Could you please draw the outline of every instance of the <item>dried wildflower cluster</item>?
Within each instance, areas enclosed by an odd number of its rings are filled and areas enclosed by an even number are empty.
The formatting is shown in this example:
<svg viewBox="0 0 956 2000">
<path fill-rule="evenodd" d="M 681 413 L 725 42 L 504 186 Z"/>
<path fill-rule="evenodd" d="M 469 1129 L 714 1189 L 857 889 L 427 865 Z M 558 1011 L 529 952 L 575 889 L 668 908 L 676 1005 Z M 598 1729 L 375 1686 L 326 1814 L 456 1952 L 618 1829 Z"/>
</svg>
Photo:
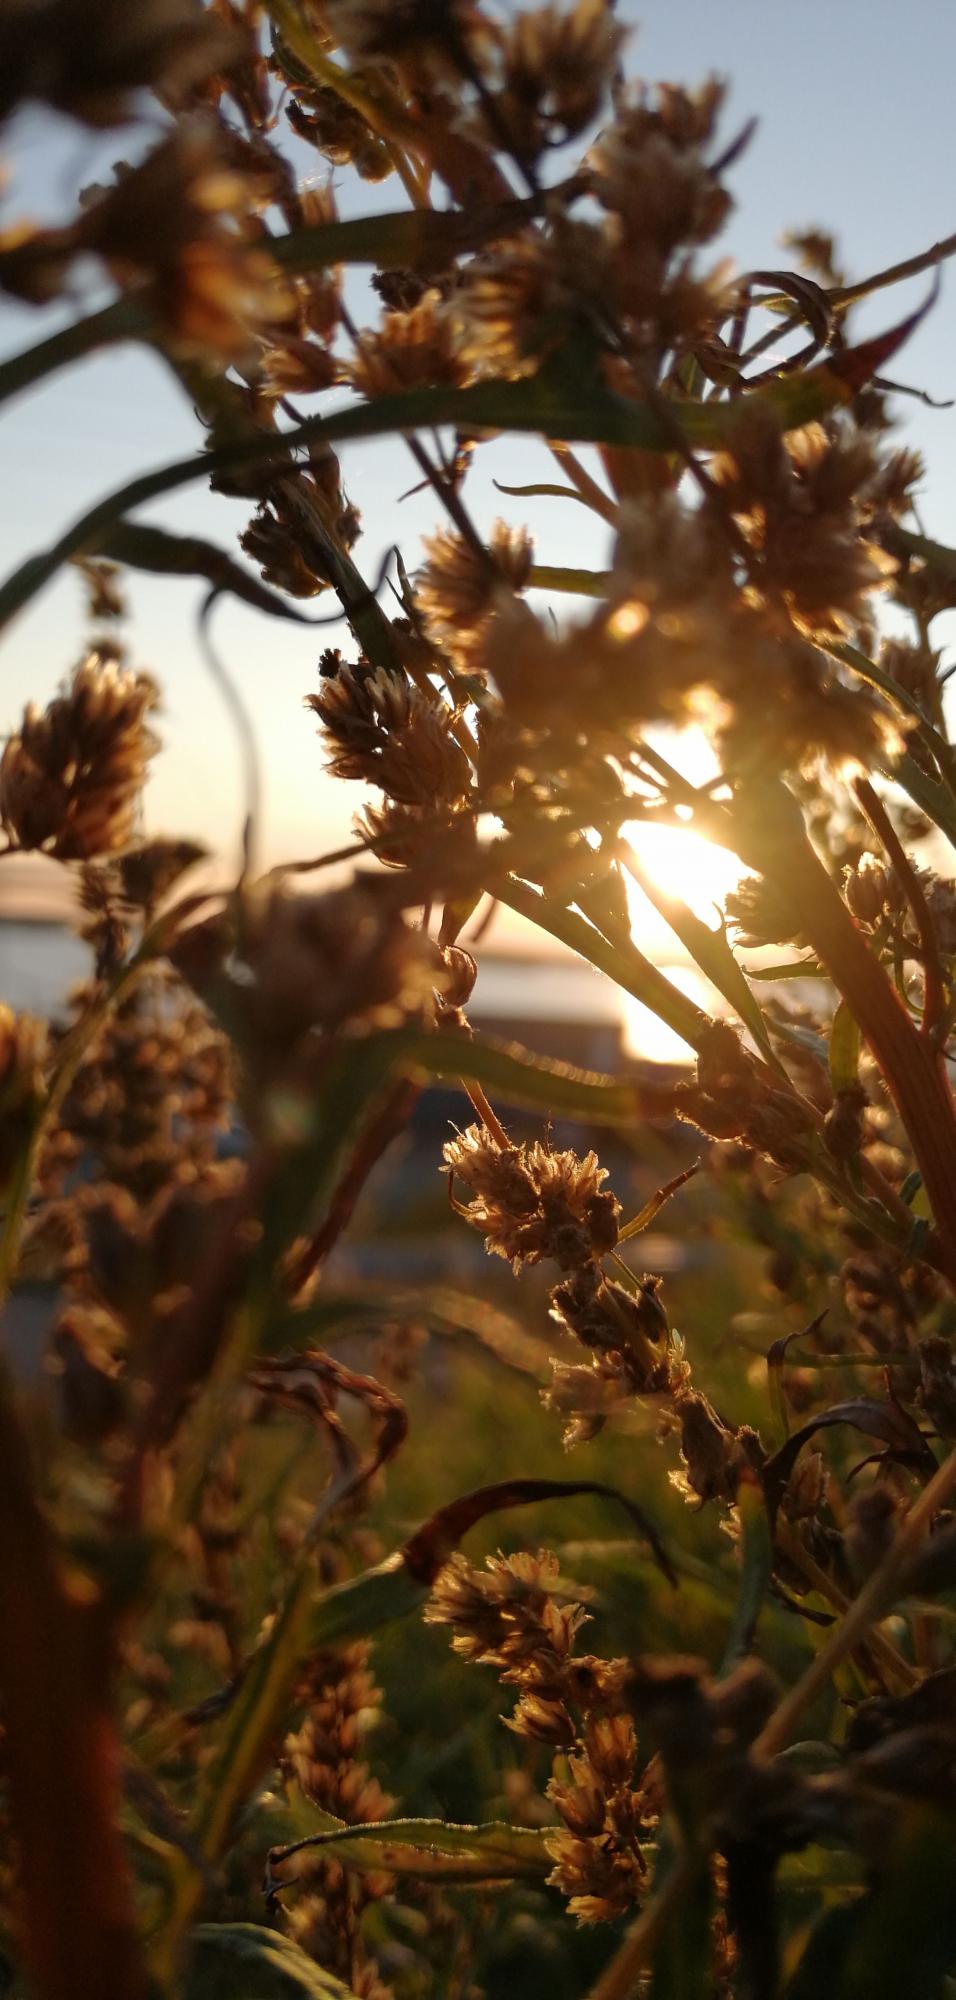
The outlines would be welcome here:
<svg viewBox="0 0 956 2000">
<path fill-rule="evenodd" d="M 568 1448 L 589 1440 L 637 1399 L 649 1398 L 659 1417 L 663 1435 L 677 1433 L 681 1466 L 670 1477 L 689 1502 L 717 1501 L 733 1510 L 740 1482 L 762 1475 L 769 1457 L 758 1433 L 747 1425 L 733 1426 L 721 1418 L 707 1397 L 691 1385 L 691 1372 L 682 1340 L 671 1330 L 659 1293 L 659 1279 L 647 1276 L 626 1286 L 606 1274 L 601 1265 L 618 1240 L 619 1202 L 600 1186 L 606 1176 L 593 1153 L 581 1161 L 572 1153 L 555 1153 L 540 1145 L 505 1148 L 475 1126 L 445 1146 L 446 1165 L 474 1194 L 464 1213 L 486 1236 L 487 1248 L 511 1259 L 515 1269 L 550 1257 L 567 1273 L 551 1294 L 551 1318 L 562 1333 L 588 1351 L 586 1362 L 552 1358 L 552 1380 L 543 1394 L 544 1403 L 565 1418 L 564 1442 Z M 784 1514 L 800 1516 L 802 1489 L 782 1483 L 780 1501 Z"/>
<path fill-rule="evenodd" d="M 125 671 L 109 659 L 92 654 L 77 667 L 65 692 L 42 711 L 30 705 L 17 732 L 7 740 L 0 766 L 0 821 L 14 847 L 47 851 L 60 860 L 86 860 L 110 854 L 130 844 L 136 809 L 149 763 L 159 744 L 146 719 L 158 701 L 158 688 L 149 676 Z"/>
<path fill-rule="evenodd" d="M 509 8 L 487 0 L 49 0 L 0 8 L 0 121 L 31 103 L 115 140 L 125 157 L 54 226 L 11 218 L 0 231 L 0 289 L 35 309 L 73 298 L 91 266 L 110 294 L 97 310 L 0 365 L 0 396 L 118 339 L 159 350 L 196 409 L 206 450 L 103 503 L 0 587 L 2 624 L 71 556 L 85 579 L 92 639 L 62 689 L 10 719 L 0 763 L 0 858 L 39 854 L 66 870 L 91 973 L 51 1024 L 0 1007 L 0 1289 L 31 1329 L 44 1301 L 37 1370 L 0 1389 L 0 1984 L 8 1935 L 36 2000 L 60 2000 L 83 1975 L 102 2000 L 196 1991 L 264 1972 L 310 1988 L 327 1974 L 363 2000 L 478 1999 L 498 1899 L 529 1951 L 549 1883 L 586 1924 L 648 1913 L 612 1952 L 599 1993 L 658 1987 L 771 2000 L 827 1982 L 940 2000 L 950 1945 L 923 1977 L 884 1918 L 917 1888 L 928 1931 L 950 1938 L 956 1722 L 948 1628 L 934 1599 L 954 1582 L 956 1220 L 956 889 L 939 858 L 956 825 L 941 614 L 953 609 L 956 556 L 920 530 L 918 456 L 890 446 L 893 357 L 913 322 L 859 344 L 853 302 L 942 260 L 954 243 L 854 284 L 822 229 L 791 233 L 800 271 L 737 272 L 723 250 L 739 150 L 720 83 L 650 85 L 633 74 L 631 36 L 609 0 Z M 325 1265 L 429 1074 L 465 1084 L 478 1119 L 444 1145 L 453 1208 L 516 1273 L 551 1264 L 549 1408 L 573 1445 L 656 1427 L 688 1511 L 629 1510 L 671 1583 L 668 1540 L 717 1515 L 703 1660 L 578 1652 L 585 1602 L 544 1552 L 467 1562 L 456 1544 L 490 1510 L 576 1489 L 510 1476 L 450 1501 L 387 1558 L 362 1520 L 405 1436 L 425 1323 L 489 1333 L 483 1306 L 445 1294 L 415 1312 L 326 1283 Z M 144 831 L 160 683 L 126 661 L 123 566 L 187 576 L 300 626 L 337 604 L 352 638 L 322 652 L 308 701 L 326 769 L 357 788 L 357 874 L 315 891 L 292 863 L 260 878 L 252 796 L 237 883 L 194 842 Z M 366 1758 L 380 1705 L 367 1636 L 425 1603 L 461 1659 L 491 1665 L 516 1695 L 511 1732 L 553 1766 L 522 1827 L 401 1820 Z M 485 911 L 501 901 L 655 1010 L 695 1058 L 681 1077 L 596 1079 L 484 1041 L 467 1020 Z M 705 1134 L 710 1193 L 684 1229 L 729 1282 L 696 1285 L 687 1354 L 653 1275 L 636 1276 L 623 1253 L 688 1179 L 687 1159 L 629 1222 L 596 1151 L 509 1137 L 491 1099 L 624 1123 L 638 1152 L 646 1116 Z M 434 512 L 418 555 L 367 573 L 349 449 L 390 434 Z M 684 825 L 737 855 L 746 872 L 715 931 L 643 869 L 641 826 Z M 200 476 L 246 511 L 241 556 L 138 518 L 140 504 Z M 651 899 L 733 1018 L 706 1012 L 643 955 L 630 916 L 633 886 Z M 506 494 L 506 519 L 477 519 L 485 447 L 502 434 L 538 440 L 555 469 Z M 831 1885 L 775 1893 L 776 1862 L 810 1843 L 838 1844 L 854 1898 L 834 1913 Z M 548 564 L 546 511 L 564 497 L 609 546 L 602 569 Z M 660 730 L 693 723 L 709 737 L 714 775 L 699 786 L 662 752 Z M 682 1645 L 700 1610 L 686 1591 L 664 1614 L 648 1590 L 647 1622 Z M 827 1729 L 826 1690 L 837 1718 L 815 1769 L 780 1755 L 796 1731 Z M 446 1745 L 409 1806 L 443 1804 Z M 374 1327 L 377 1376 L 336 1343 Z M 302 1857 L 294 1878 L 272 1877 L 272 1853 Z M 509 502 L 540 497 L 534 536 Z M 269 1849 L 271 1924 L 257 1885 Z M 723 1231 L 745 1238 L 740 1278 Z M 701 1298 L 723 1321 L 709 1343 Z"/>
<path fill-rule="evenodd" d="M 300 1692 L 305 1711 L 299 1728 L 285 1740 L 283 1758 L 295 1783 L 308 1801 L 349 1824 L 373 1823 L 390 1817 L 396 1801 L 384 1792 L 359 1754 L 363 1738 L 374 1721 L 381 1695 L 369 1670 L 369 1648 L 361 1642 L 342 1653 L 310 1661 Z M 305 1872 L 305 1893 L 298 1898 L 291 1919 L 291 1932 L 318 1964 L 338 1974 L 361 2000 L 390 2000 L 391 1988 L 379 1976 L 361 1938 L 362 1910 L 379 1898 L 390 1885 L 387 1874 L 356 1879 L 337 1861 L 324 1861 L 319 1854 Z"/>
<path fill-rule="evenodd" d="M 635 1907 L 644 1897 L 648 1864 L 645 1850 L 657 1823 L 653 1792 L 642 1789 L 635 1730 L 624 1699 L 629 1663 L 576 1654 L 576 1640 L 588 1615 L 561 1576 L 556 1558 L 545 1551 L 489 1558 L 483 1570 L 458 1554 L 439 1577 L 426 1610 L 426 1621 L 451 1627 L 453 1649 L 465 1660 L 492 1667 L 520 1693 L 508 1726 L 517 1734 L 552 1748 L 555 1769 L 546 1793 L 563 1827 L 545 1838 L 554 1867 L 548 1879 L 567 1898 L 570 1912 L 582 1923 L 602 1922 Z"/>
</svg>

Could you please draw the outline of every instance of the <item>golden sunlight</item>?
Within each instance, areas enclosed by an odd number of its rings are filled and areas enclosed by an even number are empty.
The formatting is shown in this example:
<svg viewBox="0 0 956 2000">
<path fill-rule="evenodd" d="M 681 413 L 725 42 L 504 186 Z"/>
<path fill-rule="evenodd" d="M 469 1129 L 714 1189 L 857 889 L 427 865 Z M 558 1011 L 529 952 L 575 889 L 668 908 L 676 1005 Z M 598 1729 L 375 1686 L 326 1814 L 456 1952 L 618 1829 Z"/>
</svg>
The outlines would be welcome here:
<svg viewBox="0 0 956 2000">
<path fill-rule="evenodd" d="M 699 918 L 713 926 L 716 921 L 715 908 L 721 908 L 728 893 L 734 889 L 746 871 L 736 855 L 714 845 L 691 828 L 650 825 L 644 822 L 629 822 L 622 830 L 642 868 L 660 890 L 683 901 Z M 629 894 L 636 941 L 643 945 L 643 935 L 650 935 L 644 924 L 653 922 L 674 945 L 673 935 L 635 883 Z"/>
<path fill-rule="evenodd" d="M 747 872 L 734 854 L 715 846 L 688 827 L 665 827 L 636 821 L 621 828 L 640 867 L 653 886 L 684 903 L 703 922 L 716 928 L 725 898 Z M 634 941 L 643 952 L 665 971 L 672 982 L 709 1012 L 721 1012 L 721 1003 L 706 979 L 690 961 L 683 945 L 637 883 L 625 876 Z M 691 1052 L 678 1036 L 635 998 L 622 993 L 625 1040 L 630 1051 L 654 1061 L 688 1061 Z"/>
</svg>

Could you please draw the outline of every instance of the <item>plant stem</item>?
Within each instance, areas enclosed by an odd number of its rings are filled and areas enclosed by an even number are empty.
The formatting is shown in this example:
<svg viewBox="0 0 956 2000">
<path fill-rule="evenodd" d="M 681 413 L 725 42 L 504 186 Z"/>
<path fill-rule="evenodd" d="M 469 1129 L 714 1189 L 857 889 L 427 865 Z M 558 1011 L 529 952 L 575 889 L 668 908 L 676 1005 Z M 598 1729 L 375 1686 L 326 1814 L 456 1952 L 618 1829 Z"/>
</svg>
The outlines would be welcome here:
<svg viewBox="0 0 956 2000">
<path fill-rule="evenodd" d="M 923 1033 L 927 1034 L 938 1028 L 945 1012 L 945 998 L 939 949 L 934 920 L 921 883 L 910 862 L 882 803 L 868 779 L 861 778 L 856 781 L 854 789 L 864 814 L 884 846 L 909 903 L 919 936 L 924 976 Z"/>
<path fill-rule="evenodd" d="M 131 1892 L 119 1829 L 119 1756 L 112 1705 L 113 1640 L 106 1608 L 83 1581 L 74 1585 L 62 1575 L 53 1543 L 36 1498 L 28 1448 L 7 1380 L 0 1380 L 0 1517 L 4 1527 L 0 1571 L 0 1688 L 5 1726 L 4 1762 L 10 1797 L 11 1828 L 19 1851 L 20 1914 L 35 2000 L 75 2000 L 81 1989 L 103 2000 L 137 2000 L 146 1991 Z"/>
</svg>

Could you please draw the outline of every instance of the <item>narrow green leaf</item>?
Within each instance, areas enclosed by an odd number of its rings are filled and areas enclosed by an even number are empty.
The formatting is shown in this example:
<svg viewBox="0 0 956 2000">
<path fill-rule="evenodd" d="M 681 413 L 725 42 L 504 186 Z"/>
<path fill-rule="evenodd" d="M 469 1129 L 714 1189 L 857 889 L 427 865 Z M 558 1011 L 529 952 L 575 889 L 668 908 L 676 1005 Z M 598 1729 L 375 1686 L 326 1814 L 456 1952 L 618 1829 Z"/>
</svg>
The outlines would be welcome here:
<svg viewBox="0 0 956 2000">
<path fill-rule="evenodd" d="M 475 1826 L 458 1825 L 438 1819 L 398 1819 L 361 1825 L 351 1825 L 309 1805 L 306 1816 L 316 1829 L 302 1838 L 270 1851 L 268 1883 L 270 1892 L 285 1888 L 298 1879 L 286 1866 L 298 1853 L 321 1851 L 359 1872 L 382 1872 L 427 1880 L 483 1882 L 541 1878 L 552 1866 L 543 1831 L 496 1822 Z"/>
<path fill-rule="evenodd" d="M 633 850 L 627 849 L 624 864 L 652 905 L 669 924 L 701 970 L 733 1008 L 772 1067 L 786 1074 L 773 1046 L 759 1006 L 729 944 L 722 923 L 714 931 L 693 913 L 680 899 L 664 891 L 642 868 Z"/>
<path fill-rule="evenodd" d="M 803 960 L 796 960 L 770 967 L 758 968 L 748 968 L 748 979 L 773 981 L 788 980 L 800 977 L 811 978 L 828 978 L 829 976 L 813 957 Z"/>
<path fill-rule="evenodd" d="M 710 1026 L 709 1017 L 646 958 L 633 941 L 609 940 L 578 912 L 569 910 L 527 883 L 512 876 L 495 884 L 497 898 L 551 934 L 655 1013 L 690 1048 L 699 1048 Z"/>
<path fill-rule="evenodd" d="M 773 1543 L 768 1514 L 761 1487 L 755 1479 L 745 1479 L 738 1486 L 736 1505 L 740 1523 L 739 1551 L 740 1580 L 732 1625 L 720 1671 L 721 1675 L 727 1674 L 739 1660 L 750 1653 L 758 1620 L 772 1573 L 773 1561 Z"/>
<path fill-rule="evenodd" d="M 654 1193 L 636 1214 L 620 1228 L 618 1235 L 618 1246 L 625 1243 L 646 1230 L 670 1198 L 698 1174 L 702 1163 L 698 1160 L 692 1166 L 675 1176 Z"/>
<path fill-rule="evenodd" d="M 861 1037 L 859 1027 L 846 1002 L 841 1000 L 836 1010 L 831 1027 L 828 1055 L 830 1078 L 834 1093 L 850 1088 L 857 1083 L 861 1048 Z"/>
<path fill-rule="evenodd" d="M 513 232 L 542 209 L 544 196 L 534 196 L 501 203 L 477 205 L 468 211 L 413 209 L 355 217 L 290 232 L 269 241 L 269 255 L 284 269 L 294 273 L 308 273 L 340 265 L 377 264 L 430 271 L 460 255 Z M 128 339 L 152 340 L 157 326 L 142 298 L 134 294 L 117 299 L 0 364 L 0 403 L 69 364 L 101 348 Z"/>
<path fill-rule="evenodd" d="M 322 442 L 335 445 L 444 425 L 464 430 L 540 435 L 554 441 L 609 444 L 667 453 L 673 449 L 672 433 L 653 408 L 616 394 L 601 381 L 596 348 L 584 341 L 565 343 L 548 358 L 536 375 L 520 380 L 491 380 L 462 388 L 447 386 L 406 390 L 314 417 L 281 435 L 268 432 L 179 460 L 133 480 L 86 512 L 47 550 L 20 565 L 0 589 L 0 628 L 28 603 L 71 556 L 95 548 L 104 533 L 133 508 L 199 479 L 287 462 L 297 448 Z M 849 399 L 910 328 L 912 320 L 890 336 L 844 352 L 803 373 L 773 381 L 757 397 L 778 412 L 785 428 L 797 428 Z M 690 445 L 719 449 L 732 435 L 739 404 L 674 400 L 673 413 Z"/>
<path fill-rule="evenodd" d="M 269 255 L 285 269 L 298 273 L 309 273 L 341 264 L 368 265 L 432 272 L 461 254 L 473 251 L 498 238 L 513 234 L 540 213 L 545 203 L 543 194 L 495 204 L 479 203 L 465 210 L 421 208 L 352 217 L 294 231 L 269 241 Z"/>
<path fill-rule="evenodd" d="M 532 566 L 527 587 L 599 599 L 606 597 L 611 573 L 606 571 L 592 571 L 578 568 L 541 565 Z"/>
<path fill-rule="evenodd" d="M 279 593 L 271 589 L 219 548 L 199 537 L 176 535 L 154 526 L 122 520 L 105 533 L 94 553 L 151 574 L 204 577 L 216 593 L 231 594 L 256 609 L 281 618 L 306 625 L 312 622 Z"/>
<path fill-rule="evenodd" d="M 518 1045 L 478 1036 L 466 1041 L 457 1036 L 402 1029 L 395 1036 L 396 1063 L 429 1076 L 475 1082 L 496 1092 L 510 1104 L 541 1110 L 551 1116 L 633 1127 L 644 1114 L 647 1094 L 639 1082 L 626 1079 L 616 1080 L 541 1057 L 534 1057 Z M 662 1107 L 655 1099 L 655 1111 Z"/>
<path fill-rule="evenodd" d="M 795 1972 L 785 1988 L 784 2000 L 823 2000 L 823 1996 L 835 1997 L 848 1952 L 857 1938 L 865 1912 L 865 1899 L 854 1901 L 825 1909 L 812 1930 Z"/>
<path fill-rule="evenodd" d="M 466 1337 L 480 1342 L 499 1362 L 537 1380 L 541 1380 L 547 1351 L 543 1343 L 527 1332 L 520 1322 L 487 1301 L 442 1286 L 407 1291 L 366 1282 L 354 1291 L 333 1291 L 326 1287 L 308 1307 L 281 1315 L 266 1326 L 258 1342 L 258 1352 L 298 1351 L 317 1339 L 324 1341 L 335 1328 L 380 1330 L 383 1322 L 412 1318 L 440 1337 Z"/>
<path fill-rule="evenodd" d="M 336 1976 L 318 1966 L 300 1947 L 277 1931 L 251 1924 L 209 1924 L 197 1925 L 190 1935 L 190 1951 L 183 2000 L 355 2000 L 350 1990 Z"/>
<path fill-rule="evenodd" d="M 956 550 L 922 534 L 894 523 L 888 532 L 887 544 L 894 553 L 916 556 L 931 574 L 936 576 L 949 585 L 956 583 Z"/>
<path fill-rule="evenodd" d="M 956 800 L 950 787 L 938 781 L 923 770 L 911 755 L 905 753 L 883 765 L 886 775 L 905 790 L 913 801 L 941 831 L 952 847 L 956 847 Z"/>
<path fill-rule="evenodd" d="M 786 2000 L 816 2000 L 825 1993 L 832 2000 L 918 2000 L 940 2000 L 944 1978 L 956 1965 L 956 1846 L 953 1814 L 934 1806 L 900 1801 L 896 1817 L 896 1834 L 882 1855 L 877 1885 L 855 1902 L 825 1914 L 812 1934 L 794 1978 L 786 1990 Z"/>
<path fill-rule="evenodd" d="M 134 295 L 120 298 L 51 335 L 27 349 L 13 355 L 0 365 L 0 403 L 69 364 L 104 346 L 126 339 L 147 336 L 150 324 L 148 312 L 140 299 Z"/>
<path fill-rule="evenodd" d="M 545 482 L 514 485 L 495 480 L 494 485 L 496 490 L 511 497 L 558 497 L 571 499 L 585 506 L 591 507 L 591 502 L 574 487 L 557 482 Z"/>
</svg>

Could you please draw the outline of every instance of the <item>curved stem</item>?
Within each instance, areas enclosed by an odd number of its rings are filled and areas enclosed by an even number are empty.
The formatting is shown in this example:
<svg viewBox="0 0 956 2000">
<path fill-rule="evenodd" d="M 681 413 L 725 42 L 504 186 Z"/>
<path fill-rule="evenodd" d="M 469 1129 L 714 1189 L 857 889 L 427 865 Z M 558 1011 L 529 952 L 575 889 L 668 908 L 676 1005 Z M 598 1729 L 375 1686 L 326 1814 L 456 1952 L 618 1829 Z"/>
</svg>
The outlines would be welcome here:
<svg viewBox="0 0 956 2000">
<path fill-rule="evenodd" d="M 0 364 L 0 403 L 53 373 L 60 368 L 105 346 L 127 339 L 143 338 L 148 334 L 151 322 L 145 307 L 136 296 L 118 298 L 101 309 L 80 319 Z"/>
</svg>

